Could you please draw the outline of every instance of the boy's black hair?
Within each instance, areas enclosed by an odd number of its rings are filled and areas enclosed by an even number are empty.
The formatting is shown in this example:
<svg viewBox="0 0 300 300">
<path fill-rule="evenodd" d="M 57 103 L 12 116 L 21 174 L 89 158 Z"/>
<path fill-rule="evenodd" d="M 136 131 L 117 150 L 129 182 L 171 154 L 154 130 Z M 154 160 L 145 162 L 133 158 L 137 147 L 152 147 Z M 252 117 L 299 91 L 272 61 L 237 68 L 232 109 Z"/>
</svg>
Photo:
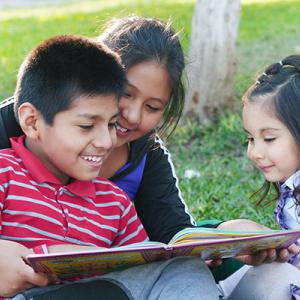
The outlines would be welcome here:
<svg viewBox="0 0 300 300">
<path fill-rule="evenodd" d="M 255 83 L 251 86 L 243 97 L 243 104 L 247 101 L 251 102 L 258 101 L 269 101 L 269 105 L 278 119 L 288 128 L 300 150 L 300 55 L 291 55 L 284 58 L 282 61 L 269 65 L 263 73 L 257 79 Z M 270 182 L 266 181 L 260 191 L 258 191 L 261 195 L 259 203 L 265 198 L 269 191 L 271 186 Z M 298 205 L 300 203 L 300 186 L 296 186 L 294 191 L 294 195 Z M 278 183 L 274 183 L 275 190 L 277 191 L 277 197 L 279 194 Z"/>
<path fill-rule="evenodd" d="M 36 109 L 40 112 L 46 123 L 51 125 L 56 114 L 69 108 L 73 100 L 82 95 L 92 96 L 99 94 L 107 95 L 112 94 L 118 99 L 123 95 L 127 82 L 125 72 L 120 62 L 118 56 L 101 43 L 88 38 L 72 35 L 61 35 L 49 39 L 40 44 L 32 50 L 22 64 L 19 70 L 17 84 L 15 92 L 15 114 L 17 118 L 17 109 L 23 102 L 28 102 L 34 105 Z"/>
<path fill-rule="evenodd" d="M 182 76 L 185 65 L 183 50 L 179 40 L 178 34 L 175 32 L 170 23 L 165 23 L 157 19 L 134 16 L 114 20 L 110 22 L 105 31 L 99 36 L 99 40 L 103 41 L 108 47 L 119 54 L 124 65 L 127 70 L 134 65 L 145 62 L 154 61 L 166 68 L 170 80 L 172 92 L 164 113 L 164 121 L 158 131 L 162 134 L 168 132 L 170 135 L 176 127 L 178 123 L 182 113 L 184 105 L 184 85 L 182 81 Z"/>
</svg>

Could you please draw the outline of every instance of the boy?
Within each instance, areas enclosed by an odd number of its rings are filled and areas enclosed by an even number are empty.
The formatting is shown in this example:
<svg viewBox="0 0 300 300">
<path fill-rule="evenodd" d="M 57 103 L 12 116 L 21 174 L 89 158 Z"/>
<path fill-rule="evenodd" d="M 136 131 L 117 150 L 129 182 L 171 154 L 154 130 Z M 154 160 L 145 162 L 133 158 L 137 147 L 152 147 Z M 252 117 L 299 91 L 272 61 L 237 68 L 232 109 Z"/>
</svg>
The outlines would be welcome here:
<svg viewBox="0 0 300 300">
<path fill-rule="evenodd" d="M 56 252 L 80 250 L 89 248 L 119 246 L 131 243 L 145 241 L 147 237 L 131 203 L 123 192 L 109 181 L 101 178 L 96 179 L 102 163 L 116 142 L 115 126 L 118 115 L 118 100 L 123 93 L 126 83 L 126 75 L 116 55 L 100 44 L 86 38 L 66 35 L 49 39 L 32 50 L 21 66 L 15 93 L 15 113 L 25 135 L 11 140 L 12 148 L 0 150 L 0 207 L 1 211 L 0 270 L 5 275 L 0 287 L 0 296 L 9 296 L 35 285 L 45 285 L 50 281 L 41 274 L 36 274 L 20 259 L 31 252 Z M 6 259 L 9 263 L 7 270 L 4 266 Z"/>
</svg>

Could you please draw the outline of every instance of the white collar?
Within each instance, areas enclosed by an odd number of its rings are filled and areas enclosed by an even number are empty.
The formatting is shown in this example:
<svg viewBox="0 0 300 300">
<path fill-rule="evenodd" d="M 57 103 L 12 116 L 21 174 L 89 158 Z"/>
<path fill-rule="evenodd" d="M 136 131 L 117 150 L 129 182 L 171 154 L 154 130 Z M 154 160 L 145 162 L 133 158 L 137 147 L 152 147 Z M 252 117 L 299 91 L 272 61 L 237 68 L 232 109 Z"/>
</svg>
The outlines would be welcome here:
<svg viewBox="0 0 300 300">
<path fill-rule="evenodd" d="M 297 171 L 288 178 L 284 183 L 283 185 L 282 183 L 282 187 L 285 186 L 289 187 L 293 192 L 294 188 L 300 184 L 300 170 L 299 170 Z"/>
</svg>

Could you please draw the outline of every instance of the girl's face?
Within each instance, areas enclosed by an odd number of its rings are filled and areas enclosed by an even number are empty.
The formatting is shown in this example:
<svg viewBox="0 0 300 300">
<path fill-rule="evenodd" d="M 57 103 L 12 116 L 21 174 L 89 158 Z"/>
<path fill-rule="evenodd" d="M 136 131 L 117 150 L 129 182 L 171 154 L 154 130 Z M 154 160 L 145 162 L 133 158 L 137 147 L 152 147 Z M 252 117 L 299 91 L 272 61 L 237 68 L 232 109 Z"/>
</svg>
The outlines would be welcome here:
<svg viewBox="0 0 300 300">
<path fill-rule="evenodd" d="M 256 102 L 252 102 L 246 101 L 243 110 L 243 119 L 244 127 L 248 137 L 248 144 L 247 155 L 252 160 L 255 165 L 264 175 L 267 181 L 272 182 L 284 182 L 294 173 L 300 168 L 300 151 L 294 139 L 289 130 L 275 115 L 270 107 L 265 105 L 263 100 L 259 100 Z"/>
<path fill-rule="evenodd" d="M 171 94 L 171 85 L 168 73 L 163 66 L 153 61 L 138 63 L 127 70 L 127 74 L 128 84 L 126 96 L 121 99 L 119 103 L 120 115 L 117 126 L 117 147 L 135 140 L 143 136 L 156 127 L 162 119 L 164 111 Z"/>
</svg>

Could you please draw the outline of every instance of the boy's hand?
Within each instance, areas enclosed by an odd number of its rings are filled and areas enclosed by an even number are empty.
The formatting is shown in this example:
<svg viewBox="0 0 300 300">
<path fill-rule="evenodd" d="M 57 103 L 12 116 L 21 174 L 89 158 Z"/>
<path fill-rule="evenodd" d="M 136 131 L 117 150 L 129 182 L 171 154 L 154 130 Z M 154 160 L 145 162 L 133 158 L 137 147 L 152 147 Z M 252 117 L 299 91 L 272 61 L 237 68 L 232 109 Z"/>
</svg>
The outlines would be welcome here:
<svg viewBox="0 0 300 300">
<path fill-rule="evenodd" d="M 23 258 L 32 253 L 32 251 L 25 247 L 20 244 L 13 242 L 4 240 L 0 240 L 0 296 L 6 297 L 10 297 L 26 289 L 30 288 L 34 286 L 45 286 L 50 283 L 50 279 L 46 275 L 41 273 L 37 273 L 29 266 L 25 262 Z"/>
</svg>

